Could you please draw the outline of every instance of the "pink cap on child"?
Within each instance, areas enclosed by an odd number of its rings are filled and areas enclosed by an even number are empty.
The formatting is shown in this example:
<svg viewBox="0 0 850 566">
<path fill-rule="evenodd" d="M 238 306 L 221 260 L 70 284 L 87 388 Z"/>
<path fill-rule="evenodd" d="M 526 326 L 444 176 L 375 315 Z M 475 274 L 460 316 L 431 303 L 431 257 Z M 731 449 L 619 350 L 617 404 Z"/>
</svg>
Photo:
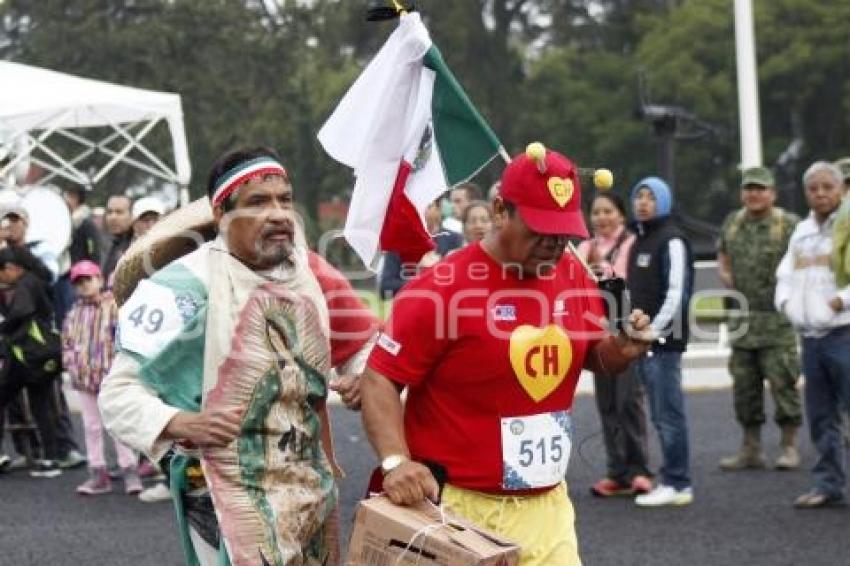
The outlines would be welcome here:
<svg viewBox="0 0 850 566">
<path fill-rule="evenodd" d="M 102 274 L 101 270 L 97 264 L 89 260 L 82 260 L 72 265 L 70 272 L 70 279 L 73 284 L 78 278 L 87 276 L 92 277 L 96 276 L 101 278 Z"/>
</svg>

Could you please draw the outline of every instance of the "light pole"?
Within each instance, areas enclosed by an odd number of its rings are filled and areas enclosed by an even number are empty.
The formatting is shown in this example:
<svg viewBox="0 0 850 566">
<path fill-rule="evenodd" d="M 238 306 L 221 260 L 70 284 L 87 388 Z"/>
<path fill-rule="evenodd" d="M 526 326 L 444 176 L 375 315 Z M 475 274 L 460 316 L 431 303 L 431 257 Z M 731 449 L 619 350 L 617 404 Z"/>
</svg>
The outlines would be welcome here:
<svg viewBox="0 0 850 566">
<path fill-rule="evenodd" d="M 741 169 L 756 166 L 761 166 L 763 162 L 762 151 L 759 108 L 758 85 L 756 67 L 754 26 L 751 0 L 734 0 L 734 14 L 739 106 L 739 114 L 741 145 Z"/>
</svg>

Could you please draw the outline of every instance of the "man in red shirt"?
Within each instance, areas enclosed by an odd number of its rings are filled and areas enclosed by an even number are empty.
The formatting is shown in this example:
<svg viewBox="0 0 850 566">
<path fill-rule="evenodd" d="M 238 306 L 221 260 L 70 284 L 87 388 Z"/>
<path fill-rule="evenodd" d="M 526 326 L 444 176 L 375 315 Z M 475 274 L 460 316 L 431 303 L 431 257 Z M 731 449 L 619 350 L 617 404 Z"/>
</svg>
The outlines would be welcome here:
<svg viewBox="0 0 850 566">
<path fill-rule="evenodd" d="M 604 306 L 596 284 L 573 253 L 564 253 L 570 236 L 588 237 L 580 206 L 580 190 L 577 169 L 566 157 L 532 143 L 526 153 L 515 158 L 502 175 L 501 194 L 493 203 L 496 228 L 483 240 L 451 255 L 409 283 L 396 298 L 390 318 L 371 355 L 362 385 L 363 417 L 369 439 L 382 461 L 383 489 L 396 504 L 413 504 L 428 498 L 437 502 L 441 495 L 435 471 L 445 479 L 441 500 L 449 509 L 522 545 L 521 565 L 580 564 L 573 523 L 574 518 L 564 481 L 571 444 L 570 410 L 581 368 L 614 375 L 649 347 L 648 318 L 638 310 L 629 315 L 630 335 L 609 335 L 604 319 Z M 408 387 L 407 406 L 401 407 L 400 391 Z"/>
</svg>

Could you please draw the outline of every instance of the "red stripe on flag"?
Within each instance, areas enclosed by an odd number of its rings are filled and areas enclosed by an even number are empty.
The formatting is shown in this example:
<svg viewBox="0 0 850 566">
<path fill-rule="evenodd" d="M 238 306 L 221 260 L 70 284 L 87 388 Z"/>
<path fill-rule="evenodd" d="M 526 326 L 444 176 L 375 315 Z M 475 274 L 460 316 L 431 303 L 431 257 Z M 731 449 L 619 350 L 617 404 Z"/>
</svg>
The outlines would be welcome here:
<svg viewBox="0 0 850 566">
<path fill-rule="evenodd" d="M 404 191 L 407 181 L 412 169 L 409 163 L 401 161 L 382 228 L 380 238 L 380 246 L 383 251 L 391 251 L 397 253 L 403 263 L 418 263 L 424 254 L 436 249 L 432 238 L 425 228 L 418 212 L 407 196 Z"/>
</svg>

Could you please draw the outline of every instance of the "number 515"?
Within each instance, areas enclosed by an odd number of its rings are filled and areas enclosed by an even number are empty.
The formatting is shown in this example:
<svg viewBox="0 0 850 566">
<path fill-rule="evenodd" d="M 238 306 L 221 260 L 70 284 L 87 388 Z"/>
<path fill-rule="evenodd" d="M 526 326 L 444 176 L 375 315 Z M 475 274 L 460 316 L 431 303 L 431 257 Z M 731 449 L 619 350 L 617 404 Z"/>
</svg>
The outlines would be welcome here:
<svg viewBox="0 0 850 566">
<path fill-rule="evenodd" d="M 563 438 L 561 434 L 550 438 L 548 443 L 546 437 L 539 439 L 535 444 L 535 440 L 521 440 L 519 453 L 520 457 L 519 464 L 523 467 L 528 467 L 534 464 L 536 454 L 541 464 L 547 464 L 547 455 L 549 461 L 555 463 L 560 462 L 563 457 Z"/>
</svg>

